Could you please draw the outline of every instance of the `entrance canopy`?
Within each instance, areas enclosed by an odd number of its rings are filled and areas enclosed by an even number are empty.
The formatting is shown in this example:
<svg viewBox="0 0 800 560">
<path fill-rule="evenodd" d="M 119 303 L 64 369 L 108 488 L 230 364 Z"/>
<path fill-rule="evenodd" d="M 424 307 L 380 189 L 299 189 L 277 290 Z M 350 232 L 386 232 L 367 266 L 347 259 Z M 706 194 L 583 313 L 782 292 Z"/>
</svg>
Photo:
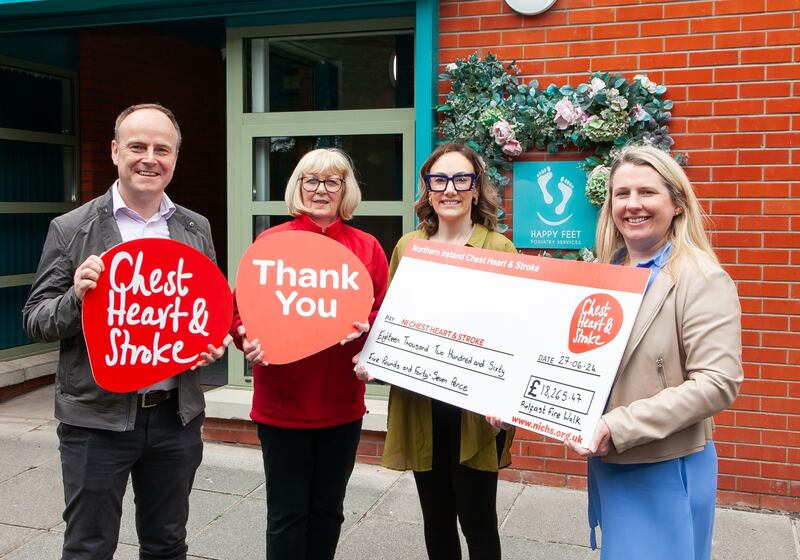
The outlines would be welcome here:
<svg viewBox="0 0 800 560">
<path fill-rule="evenodd" d="M 221 2 L 214 0 L 0 0 L 0 33 L 49 30 L 105 25 L 112 25 L 221 17 L 230 18 L 257 18 L 248 24 L 265 24 L 256 16 L 270 14 L 270 24 L 281 23 L 281 14 L 292 15 L 292 21 L 297 23 L 297 14 L 302 11 L 315 12 L 315 19 L 320 20 L 320 12 L 330 12 L 333 19 L 340 19 L 342 9 L 358 8 L 361 17 L 369 17 L 371 12 L 380 17 L 414 14 L 415 2 L 399 0 L 251 0 Z M 333 17 L 336 13 L 340 14 L 337 18 Z"/>
</svg>

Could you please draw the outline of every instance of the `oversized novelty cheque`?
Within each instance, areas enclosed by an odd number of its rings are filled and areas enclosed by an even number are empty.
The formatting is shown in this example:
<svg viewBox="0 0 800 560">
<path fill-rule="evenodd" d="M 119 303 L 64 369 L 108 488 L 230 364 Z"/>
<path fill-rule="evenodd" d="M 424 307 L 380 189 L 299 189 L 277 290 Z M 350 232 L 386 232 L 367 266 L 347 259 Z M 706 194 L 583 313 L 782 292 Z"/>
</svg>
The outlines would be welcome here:
<svg viewBox="0 0 800 560">
<path fill-rule="evenodd" d="M 497 416 L 513 424 L 562 441 L 567 437 L 587 446 L 603 410 L 642 299 L 649 273 L 644 269 L 535 257 L 414 240 L 407 247 L 358 362 L 375 378 L 481 414 Z"/>
<path fill-rule="evenodd" d="M 214 263 L 202 253 L 183 243 L 169 239 L 145 238 L 119 244 L 101 256 L 106 269 L 99 276 L 96 288 L 87 292 L 82 305 L 82 324 L 93 375 L 98 385 L 111 392 L 136 391 L 187 370 L 200 360 L 200 352 L 208 352 L 208 344 L 220 347 L 229 329 L 233 311 L 232 296 L 226 279 Z"/>
<path fill-rule="evenodd" d="M 263 361 L 273 364 L 286 364 L 311 355 L 337 343 L 354 331 L 353 323 L 367 321 L 373 302 L 373 288 L 371 278 L 366 268 L 357 256 L 343 245 L 322 235 L 301 231 L 279 231 L 259 237 L 245 252 L 240 261 L 236 284 L 237 307 L 248 338 L 252 340 L 258 339 L 264 352 Z"/>
</svg>

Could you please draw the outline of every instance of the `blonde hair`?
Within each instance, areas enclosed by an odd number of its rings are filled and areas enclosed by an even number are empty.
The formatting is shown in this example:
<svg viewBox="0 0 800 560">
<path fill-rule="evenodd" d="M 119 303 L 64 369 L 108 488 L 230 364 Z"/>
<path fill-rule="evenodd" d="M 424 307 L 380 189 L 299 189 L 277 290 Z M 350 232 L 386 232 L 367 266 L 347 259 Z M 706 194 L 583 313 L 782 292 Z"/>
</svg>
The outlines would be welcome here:
<svg viewBox="0 0 800 560">
<path fill-rule="evenodd" d="M 419 222 L 419 229 L 424 230 L 429 236 L 434 234 L 438 231 L 439 223 L 438 217 L 430 202 L 427 186 L 424 177 L 440 157 L 447 153 L 455 152 L 460 154 L 468 160 L 472 166 L 476 175 L 474 188 L 476 192 L 478 203 L 471 205 L 471 222 L 481 224 L 491 231 L 495 231 L 497 227 L 497 213 L 500 203 L 495 186 L 490 180 L 485 171 L 485 164 L 479 155 L 471 148 L 463 144 L 451 142 L 439 145 L 426 160 L 421 167 L 418 182 L 418 198 L 414 206 Z"/>
<path fill-rule="evenodd" d="M 696 257 L 699 252 L 711 258 L 714 262 L 718 262 L 707 236 L 704 226 L 707 217 L 701 208 L 690 181 L 681 167 L 669 154 L 652 146 L 632 146 L 622 149 L 611 166 L 608 182 L 608 194 L 600 214 L 596 235 L 596 246 L 598 261 L 606 263 L 611 263 L 616 253 L 625 247 L 624 240 L 613 220 L 612 209 L 612 196 L 614 175 L 622 165 L 648 166 L 658 173 L 671 198 L 672 203 L 681 211 L 673 218 L 668 235 L 673 247 L 665 267 L 671 271 L 672 265 L 684 256 Z"/>
<path fill-rule="evenodd" d="M 312 211 L 304 205 L 302 199 L 301 178 L 307 174 L 332 175 L 339 175 L 343 180 L 340 203 L 338 210 L 339 217 L 343 220 L 350 220 L 361 200 L 361 192 L 356 179 L 351 161 L 344 151 L 334 148 L 321 148 L 309 152 L 300 159 L 287 183 L 285 194 L 285 200 L 289 213 L 295 216 Z"/>
</svg>

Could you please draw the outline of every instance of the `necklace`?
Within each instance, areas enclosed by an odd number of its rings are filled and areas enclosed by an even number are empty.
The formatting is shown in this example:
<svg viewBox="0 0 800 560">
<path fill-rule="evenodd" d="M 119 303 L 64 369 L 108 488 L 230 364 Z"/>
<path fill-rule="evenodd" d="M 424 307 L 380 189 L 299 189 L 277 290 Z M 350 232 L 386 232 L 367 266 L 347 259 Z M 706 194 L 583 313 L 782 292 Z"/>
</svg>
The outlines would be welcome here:
<svg viewBox="0 0 800 560">
<path fill-rule="evenodd" d="M 430 237 L 431 240 L 455 245 L 465 245 L 471 236 L 475 228 L 474 224 L 470 223 L 468 228 L 451 237 L 445 238 L 442 234 L 441 227 L 434 235 Z"/>
</svg>

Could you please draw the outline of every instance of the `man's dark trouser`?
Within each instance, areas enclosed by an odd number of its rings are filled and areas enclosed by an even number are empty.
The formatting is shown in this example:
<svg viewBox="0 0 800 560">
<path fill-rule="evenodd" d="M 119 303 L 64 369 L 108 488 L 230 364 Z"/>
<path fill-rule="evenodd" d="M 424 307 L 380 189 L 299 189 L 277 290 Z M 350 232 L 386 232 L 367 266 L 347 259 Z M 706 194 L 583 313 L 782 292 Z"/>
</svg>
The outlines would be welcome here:
<svg viewBox="0 0 800 560">
<path fill-rule="evenodd" d="M 329 428 L 307 429 L 289 429 L 258 424 L 265 470 L 267 498 L 267 557 L 271 560 L 333 560 L 344 518 L 343 505 L 348 481 L 354 467 L 356 453 L 360 437 L 362 420 Z"/>
<path fill-rule="evenodd" d="M 186 558 L 186 524 L 189 508 L 189 496 L 196 470 L 201 462 L 203 445 L 200 433 L 204 415 L 199 416 L 183 427 L 177 413 L 177 398 L 172 398 L 155 407 L 138 409 L 134 431 L 122 432 L 85 428 L 62 423 L 58 427 L 66 507 L 63 516 L 66 523 L 62 560 L 112 560 L 118 541 L 123 499 L 129 474 L 132 480 L 136 507 L 136 524 L 142 560 L 158 559 L 181 560 Z"/>
</svg>

